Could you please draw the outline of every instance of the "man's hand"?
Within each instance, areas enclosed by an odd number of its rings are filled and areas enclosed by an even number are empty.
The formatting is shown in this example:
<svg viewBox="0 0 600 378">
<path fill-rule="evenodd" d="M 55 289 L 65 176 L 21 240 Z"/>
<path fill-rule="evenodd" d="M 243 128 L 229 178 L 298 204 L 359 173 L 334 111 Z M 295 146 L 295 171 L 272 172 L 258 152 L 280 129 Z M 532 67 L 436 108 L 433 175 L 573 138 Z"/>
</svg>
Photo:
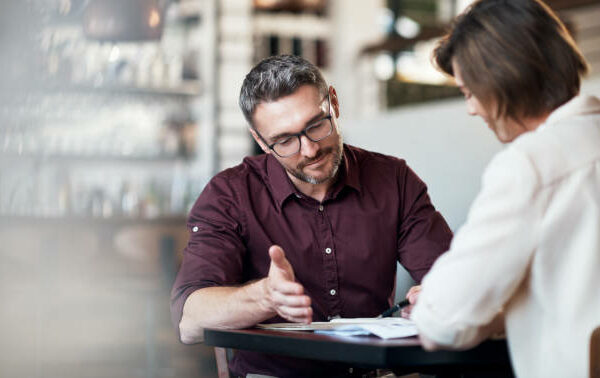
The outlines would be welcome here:
<svg viewBox="0 0 600 378">
<path fill-rule="evenodd" d="M 410 318 L 410 314 L 414 306 L 417 302 L 421 289 L 421 285 L 417 285 L 410 288 L 405 297 L 409 300 L 410 304 L 409 306 L 405 307 L 401 310 L 401 316 L 404 318 Z"/>
<path fill-rule="evenodd" d="M 307 323 L 311 323 L 313 312 L 311 306 L 311 298 L 304 294 L 304 289 L 302 285 L 296 282 L 292 266 L 286 258 L 284 252 L 281 247 L 274 245 L 269 250 L 271 262 L 267 279 L 265 280 L 267 296 L 268 301 L 273 310 L 280 316 L 292 322 Z"/>
</svg>

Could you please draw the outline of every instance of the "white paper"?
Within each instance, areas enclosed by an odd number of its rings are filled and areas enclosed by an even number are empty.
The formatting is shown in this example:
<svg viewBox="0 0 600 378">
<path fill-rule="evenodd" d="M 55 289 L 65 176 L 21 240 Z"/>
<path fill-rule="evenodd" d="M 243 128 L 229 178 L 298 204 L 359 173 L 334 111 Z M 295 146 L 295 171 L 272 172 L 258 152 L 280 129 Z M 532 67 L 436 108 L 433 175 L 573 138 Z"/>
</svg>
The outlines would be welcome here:
<svg viewBox="0 0 600 378">
<path fill-rule="evenodd" d="M 349 325 L 344 325 L 333 329 L 329 329 L 315 330 L 314 333 L 320 334 L 340 336 L 366 336 L 371 334 L 371 332 L 359 326 Z"/>
<path fill-rule="evenodd" d="M 257 324 L 258 328 L 266 329 L 287 331 L 291 330 L 296 331 L 311 331 L 325 329 L 332 329 L 336 327 L 336 324 L 328 322 L 313 322 L 309 324 L 299 323 L 279 323 L 261 324 Z"/>
<path fill-rule="evenodd" d="M 309 324 L 295 323 L 286 323 L 258 324 L 258 328 L 277 330 L 292 330 L 315 331 L 315 333 L 344 336 L 373 334 L 384 339 L 407 337 L 414 336 L 418 334 L 417 328 L 413 322 L 403 318 L 389 317 L 387 318 L 343 318 L 333 319 L 329 322 L 314 322 Z"/>
<path fill-rule="evenodd" d="M 362 328 L 367 330 L 373 334 L 378 336 L 383 339 L 398 338 L 408 337 L 417 335 L 418 331 L 416 325 L 412 324 L 399 324 L 366 324 L 361 326 Z"/>
</svg>

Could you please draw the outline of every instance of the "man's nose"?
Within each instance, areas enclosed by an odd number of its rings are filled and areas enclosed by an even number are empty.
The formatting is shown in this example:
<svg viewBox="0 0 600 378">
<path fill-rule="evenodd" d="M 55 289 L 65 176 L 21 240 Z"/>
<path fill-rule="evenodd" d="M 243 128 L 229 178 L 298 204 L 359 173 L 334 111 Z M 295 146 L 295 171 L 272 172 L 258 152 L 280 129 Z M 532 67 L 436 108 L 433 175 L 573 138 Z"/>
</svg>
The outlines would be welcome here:
<svg viewBox="0 0 600 378">
<path fill-rule="evenodd" d="M 314 142 L 310 140 L 307 136 L 303 135 L 300 136 L 300 141 L 301 145 L 300 152 L 302 156 L 309 158 L 316 156 L 317 152 L 318 152 L 319 148 L 318 142 Z"/>
</svg>

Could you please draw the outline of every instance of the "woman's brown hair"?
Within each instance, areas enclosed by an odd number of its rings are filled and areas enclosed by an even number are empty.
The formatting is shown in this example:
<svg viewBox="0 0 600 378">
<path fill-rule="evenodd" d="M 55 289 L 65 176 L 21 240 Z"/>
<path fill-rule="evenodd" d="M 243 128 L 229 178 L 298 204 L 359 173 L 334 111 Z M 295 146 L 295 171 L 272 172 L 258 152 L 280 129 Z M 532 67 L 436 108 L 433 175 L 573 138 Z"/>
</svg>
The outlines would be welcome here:
<svg viewBox="0 0 600 378">
<path fill-rule="evenodd" d="M 462 14 L 456 18 L 449 33 L 441 40 L 433 55 L 435 62 L 441 70 L 453 76 L 453 60 L 461 69 L 461 76 L 466 87 L 489 109 L 494 105 L 497 118 L 507 117 L 517 119 L 540 116 L 557 108 L 579 93 L 581 76 L 587 72 L 588 66 L 564 25 L 547 5 L 538 0 L 481 0 L 474 3 Z"/>
</svg>

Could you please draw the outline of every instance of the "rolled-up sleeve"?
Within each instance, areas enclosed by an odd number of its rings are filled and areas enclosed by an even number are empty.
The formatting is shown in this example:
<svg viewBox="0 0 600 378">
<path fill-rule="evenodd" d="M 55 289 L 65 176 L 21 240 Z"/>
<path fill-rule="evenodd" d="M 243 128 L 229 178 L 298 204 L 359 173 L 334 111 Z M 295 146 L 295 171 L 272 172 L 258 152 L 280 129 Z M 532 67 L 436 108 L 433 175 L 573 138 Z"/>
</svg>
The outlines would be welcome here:
<svg viewBox="0 0 600 378">
<path fill-rule="evenodd" d="M 537 196 L 539 178 L 526 156 L 509 148 L 497 155 L 487 168 L 482 181 L 482 190 L 471 207 L 466 222 L 456 234 L 449 251 L 439 258 L 424 279 L 418 302 L 411 315 L 423 335 L 441 345 L 459 348 L 469 345 L 481 337 L 478 333 L 481 328 L 489 324 L 515 292 L 525 276 L 535 248 L 536 232 L 540 216 L 542 196 Z"/>
<path fill-rule="evenodd" d="M 398 260 L 416 282 L 421 282 L 422 278 L 429 270 L 437 258 L 444 252 L 448 250 L 452 239 L 452 232 L 442 215 L 438 212 L 432 204 L 425 183 L 406 165 L 399 171 L 399 192 L 403 198 L 399 210 L 398 253 Z"/>
<path fill-rule="evenodd" d="M 241 236 L 243 224 L 237 202 L 237 196 L 230 179 L 226 174 L 222 174 L 212 179 L 203 191 L 191 211 L 188 222 L 189 241 L 183 253 L 183 259 L 171 293 L 171 312 L 173 324 L 177 327 L 181 319 L 184 304 L 187 298 L 192 292 L 205 287 L 239 284 L 242 278 L 242 264 L 245 248 Z"/>
</svg>

